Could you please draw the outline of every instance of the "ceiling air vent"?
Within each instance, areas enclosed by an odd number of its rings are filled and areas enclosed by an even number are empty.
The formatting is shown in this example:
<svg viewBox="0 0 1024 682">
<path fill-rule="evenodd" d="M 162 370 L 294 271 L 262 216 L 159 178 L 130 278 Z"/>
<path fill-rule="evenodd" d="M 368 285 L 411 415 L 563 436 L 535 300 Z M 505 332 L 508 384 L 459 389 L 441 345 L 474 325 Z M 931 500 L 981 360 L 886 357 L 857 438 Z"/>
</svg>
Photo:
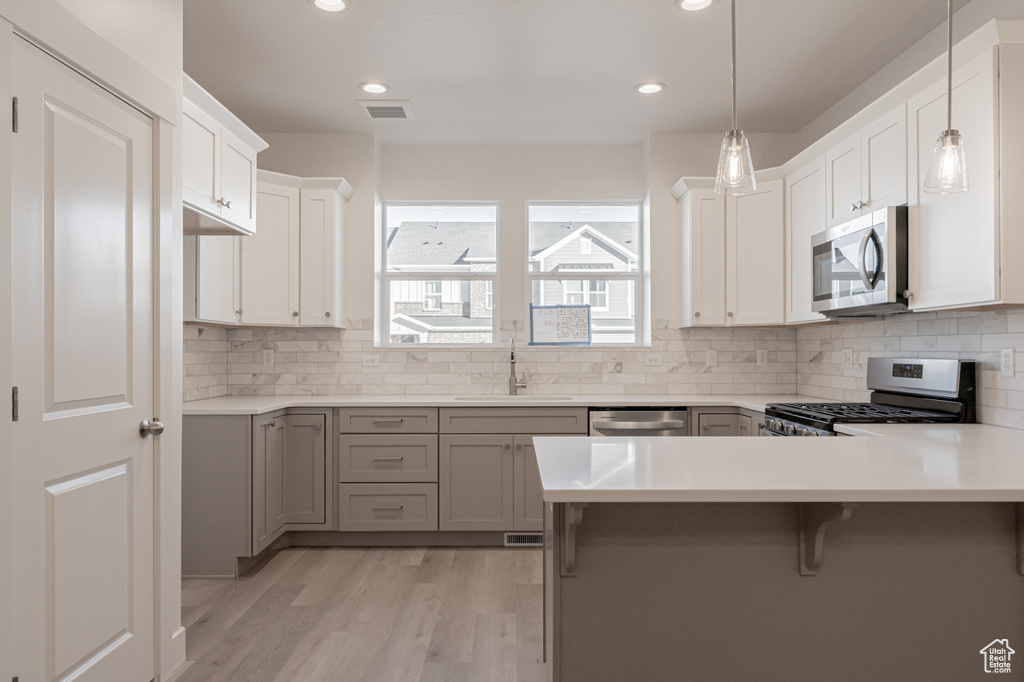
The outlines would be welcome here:
<svg viewBox="0 0 1024 682">
<path fill-rule="evenodd" d="M 357 104 L 365 110 L 371 119 L 414 119 L 414 114 L 409 100 L 357 100 Z"/>
</svg>

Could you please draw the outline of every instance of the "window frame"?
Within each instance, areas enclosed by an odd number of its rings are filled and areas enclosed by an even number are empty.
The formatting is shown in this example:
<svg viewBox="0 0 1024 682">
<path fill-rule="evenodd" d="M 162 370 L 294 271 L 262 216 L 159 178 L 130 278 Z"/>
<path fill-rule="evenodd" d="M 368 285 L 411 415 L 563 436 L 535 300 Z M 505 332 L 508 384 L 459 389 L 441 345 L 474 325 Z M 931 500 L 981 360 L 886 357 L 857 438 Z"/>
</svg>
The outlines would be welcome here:
<svg viewBox="0 0 1024 682">
<path fill-rule="evenodd" d="M 647 255 L 645 240 L 647 236 L 647 212 L 644 200 L 596 200 L 590 201 L 563 200 L 559 201 L 526 201 L 524 211 L 523 265 L 525 288 L 526 319 L 529 320 L 529 307 L 533 299 L 534 284 L 538 283 L 542 297 L 545 283 L 551 281 L 581 280 L 585 282 L 600 280 L 606 283 L 605 308 L 592 307 L 592 311 L 602 312 L 610 309 L 610 290 L 612 281 L 622 281 L 632 284 L 626 288 L 630 295 L 627 300 L 627 313 L 633 313 L 634 327 L 633 341 L 622 343 L 591 343 L 590 348 L 645 347 L 645 340 L 648 335 L 645 317 L 645 284 L 650 281 L 649 264 L 644 260 Z M 535 206 L 592 207 L 635 207 L 637 211 L 636 266 L 634 271 L 611 271 L 604 269 L 580 270 L 567 270 L 543 272 L 530 270 L 530 208 Z M 584 284 L 584 303 L 590 303 L 589 284 Z M 563 284 L 563 301 L 565 288 Z"/>
<path fill-rule="evenodd" d="M 379 258 L 377 267 L 380 274 L 380 304 L 377 308 L 379 339 L 379 347 L 400 349 L 431 348 L 456 349 L 465 348 L 491 348 L 500 346 L 500 322 L 499 303 L 501 260 L 501 209 L 499 201 L 442 201 L 382 200 L 378 232 Z M 410 271 L 395 270 L 389 272 L 387 267 L 388 207 L 490 207 L 494 209 L 495 221 L 495 258 L 493 271 L 471 271 L 457 269 L 453 266 L 440 266 L 436 268 Z M 486 309 L 491 312 L 491 342 L 460 343 L 456 342 L 428 343 L 397 343 L 391 341 L 391 284 L 398 281 L 422 282 L 469 282 L 480 281 L 492 283 L 492 306 Z M 424 304 L 429 294 L 424 290 Z M 433 312 L 443 308 L 443 300 L 439 309 L 429 309 Z"/>
</svg>

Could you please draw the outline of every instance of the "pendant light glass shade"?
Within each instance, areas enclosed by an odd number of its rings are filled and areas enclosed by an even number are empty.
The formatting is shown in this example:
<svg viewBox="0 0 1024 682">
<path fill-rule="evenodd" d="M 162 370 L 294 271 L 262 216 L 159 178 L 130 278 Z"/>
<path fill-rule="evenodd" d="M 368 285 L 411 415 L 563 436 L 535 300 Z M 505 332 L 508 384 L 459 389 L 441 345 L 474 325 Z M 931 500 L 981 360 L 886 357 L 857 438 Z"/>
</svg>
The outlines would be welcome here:
<svg viewBox="0 0 1024 682">
<path fill-rule="evenodd" d="M 731 11 L 732 35 L 732 113 L 733 129 L 726 134 L 722 144 L 714 191 L 719 194 L 741 195 L 756 190 L 756 181 L 748 141 L 742 130 L 738 130 L 736 108 L 736 41 L 735 0 L 732 0 Z"/>
<path fill-rule="evenodd" d="M 952 10 L 952 0 L 947 0 L 948 23 L 947 68 L 947 129 L 942 132 L 936 143 L 928 170 L 923 190 L 932 193 L 948 194 L 968 191 L 968 184 L 963 139 L 958 130 L 952 129 Z"/>
<path fill-rule="evenodd" d="M 748 193 L 756 189 L 756 183 L 748 141 L 742 131 L 732 130 L 723 139 L 714 192 L 721 194 L 743 194 Z"/>
<path fill-rule="evenodd" d="M 968 190 L 968 181 L 965 161 L 964 142 L 958 130 L 946 130 L 940 136 L 935 145 L 924 188 L 926 192 L 945 194 L 964 192 Z"/>
</svg>

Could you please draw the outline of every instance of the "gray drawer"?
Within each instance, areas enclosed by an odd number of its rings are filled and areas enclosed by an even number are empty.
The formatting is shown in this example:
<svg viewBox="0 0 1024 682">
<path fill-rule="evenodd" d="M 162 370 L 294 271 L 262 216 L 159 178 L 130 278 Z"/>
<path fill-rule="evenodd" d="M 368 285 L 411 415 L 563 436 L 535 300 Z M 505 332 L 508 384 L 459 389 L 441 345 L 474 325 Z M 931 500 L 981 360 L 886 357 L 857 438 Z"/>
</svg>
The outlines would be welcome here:
<svg viewBox="0 0 1024 682">
<path fill-rule="evenodd" d="M 440 433 L 503 433 L 507 434 L 524 433 L 533 435 L 548 434 L 586 434 L 589 428 L 586 408 L 440 408 Z"/>
<path fill-rule="evenodd" d="M 340 433 L 436 433 L 438 425 L 438 408 L 341 408 L 339 412 L 338 428 Z"/>
<path fill-rule="evenodd" d="M 438 442 L 436 434 L 389 434 L 351 435 L 345 434 L 339 438 L 339 481 L 371 483 L 382 482 L 437 482 L 438 461 L 437 454 Z"/>
<path fill-rule="evenodd" d="M 343 531 L 434 531 L 438 530 L 437 511 L 437 485 L 432 483 L 356 484 L 339 483 L 338 514 L 338 530 Z"/>
</svg>

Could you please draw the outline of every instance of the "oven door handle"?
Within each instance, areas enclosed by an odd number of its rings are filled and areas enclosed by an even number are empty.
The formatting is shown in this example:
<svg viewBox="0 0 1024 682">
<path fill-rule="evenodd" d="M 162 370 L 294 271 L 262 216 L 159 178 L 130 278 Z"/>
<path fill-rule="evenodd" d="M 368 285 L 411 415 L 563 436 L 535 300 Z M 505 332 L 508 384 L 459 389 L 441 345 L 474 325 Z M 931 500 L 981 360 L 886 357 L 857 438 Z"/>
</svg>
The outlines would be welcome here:
<svg viewBox="0 0 1024 682">
<path fill-rule="evenodd" d="M 656 430 L 683 429 L 687 428 L 687 421 L 636 422 L 613 421 L 593 421 L 593 428 L 604 430 Z"/>
<path fill-rule="evenodd" d="M 866 231 L 860 243 L 858 261 L 858 269 L 863 283 L 868 290 L 873 290 L 876 286 L 882 271 L 882 250 L 880 241 L 878 236 L 873 228 Z M 867 247 L 869 240 L 873 243 L 877 256 L 876 266 L 871 276 L 868 275 L 866 268 L 866 261 Z"/>
</svg>

